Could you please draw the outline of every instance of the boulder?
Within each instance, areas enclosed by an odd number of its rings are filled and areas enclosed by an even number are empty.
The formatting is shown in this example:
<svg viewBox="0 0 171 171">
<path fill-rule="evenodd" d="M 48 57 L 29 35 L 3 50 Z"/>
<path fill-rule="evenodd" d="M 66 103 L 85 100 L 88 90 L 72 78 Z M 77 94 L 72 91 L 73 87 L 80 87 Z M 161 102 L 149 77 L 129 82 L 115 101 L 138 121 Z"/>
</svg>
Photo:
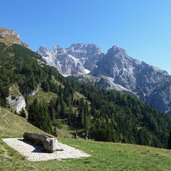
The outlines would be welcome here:
<svg viewBox="0 0 171 171">
<path fill-rule="evenodd" d="M 23 134 L 24 140 L 28 140 L 35 143 L 39 143 L 39 144 L 43 145 L 44 149 L 47 151 L 53 153 L 51 152 L 57 151 L 61 151 L 63 150 L 60 145 L 60 144 L 57 140 L 57 139 L 51 136 L 42 134 L 30 133 L 26 132 Z"/>
</svg>

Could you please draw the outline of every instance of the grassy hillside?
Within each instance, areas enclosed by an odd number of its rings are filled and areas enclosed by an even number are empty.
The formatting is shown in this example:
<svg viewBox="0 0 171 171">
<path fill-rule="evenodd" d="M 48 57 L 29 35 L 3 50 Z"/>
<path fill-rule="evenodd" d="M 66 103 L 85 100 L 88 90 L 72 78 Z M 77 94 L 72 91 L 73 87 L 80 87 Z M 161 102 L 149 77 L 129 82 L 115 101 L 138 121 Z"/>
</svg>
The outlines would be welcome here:
<svg viewBox="0 0 171 171">
<path fill-rule="evenodd" d="M 27 122 L 26 121 L 25 119 L 19 116 L 14 114 L 7 109 L 0 107 L 0 138 L 5 137 L 22 137 L 22 136 L 25 131 L 39 133 L 43 133 L 43 131 L 32 125 Z"/>
<path fill-rule="evenodd" d="M 163 149 L 152 148 L 143 146 L 124 144 L 119 144 L 99 142 L 92 141 L 79 139 L 61 139 L 60 137 L 59 141 L 72 146 L 76 148 L 80 149 L 92 155 L 92 157 L 83 159 L 74 159 L 59 161 L 55 160 L 42 162 L 32 162 L 28 161 L 17 152 L 16 152 L 10 148 L 4 143 L 0 139 L 0 170 L 6 171 L 10 170 L 17 171 L 50 171 L 91 171 L 96 170 L 101 171 L 105 170 L 108 171 L 112 170 L 119 171 L 150 171 L 167 171 L 171 170 L 171 151 Z"/>
<path fill-rule="evenodd" d="M 27 131 L 27 132 L 40 133 L 46 133 L 33 125 L 29 123 L 22 117 L 11 112 L 11 110 L 6 108 L 0 107 L 0 138 L 11 137 L 22 137 L 24 132 Z M 57 135 L 60 137 L 72 137 L 74 136 L 70 133 L 74 133 L 75 130 L 71 130 L 73 129 L 67 125 L 65 120 L 63 119 L 59 119 L 60 126 L 61 127 L 57 129 Z"/>
</svg>

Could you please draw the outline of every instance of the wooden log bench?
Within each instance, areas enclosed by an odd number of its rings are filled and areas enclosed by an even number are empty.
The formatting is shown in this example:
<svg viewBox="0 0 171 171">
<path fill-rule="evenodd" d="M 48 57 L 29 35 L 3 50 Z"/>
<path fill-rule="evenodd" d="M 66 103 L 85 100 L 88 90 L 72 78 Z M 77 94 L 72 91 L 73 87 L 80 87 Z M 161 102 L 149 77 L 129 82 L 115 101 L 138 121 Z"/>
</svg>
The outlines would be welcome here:
<svg viewBox="0 0 171 171">
<path fill-rule="evenodd" d="M 56 138 L 53 137 L 48 135 L 41 134 L 31 133 L 26 132 L 23 134 L 24 140 L 27 140 L 31 142 L 38 143 L 42 145 L 43 145 L 44 149 L 47 151 L 53 153 L 51 152 L 57 151 L 61 151 L 63 150 L 60 145 Z"/>
</svg>

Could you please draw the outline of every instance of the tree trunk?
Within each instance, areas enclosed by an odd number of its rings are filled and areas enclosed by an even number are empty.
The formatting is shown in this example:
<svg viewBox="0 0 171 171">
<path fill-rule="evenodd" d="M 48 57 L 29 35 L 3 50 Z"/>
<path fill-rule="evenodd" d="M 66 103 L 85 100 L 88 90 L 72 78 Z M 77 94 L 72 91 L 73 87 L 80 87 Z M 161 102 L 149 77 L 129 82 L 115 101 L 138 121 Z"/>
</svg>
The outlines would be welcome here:
<svg viewBox="0 0 171 171">
<path fill-rule="evenodd" d="M 24 139 L 27 140 L 32 141 L 30 142 L 38 143 L 43 145 L 45 150 L 49 152 L 60 151 L 62 151 L 63 150 L 57 140 L 57 139 L 51 136 L 46 135 L 42 134 L 30 133 L 25 132 L 23 135 Z"/>
</svg>

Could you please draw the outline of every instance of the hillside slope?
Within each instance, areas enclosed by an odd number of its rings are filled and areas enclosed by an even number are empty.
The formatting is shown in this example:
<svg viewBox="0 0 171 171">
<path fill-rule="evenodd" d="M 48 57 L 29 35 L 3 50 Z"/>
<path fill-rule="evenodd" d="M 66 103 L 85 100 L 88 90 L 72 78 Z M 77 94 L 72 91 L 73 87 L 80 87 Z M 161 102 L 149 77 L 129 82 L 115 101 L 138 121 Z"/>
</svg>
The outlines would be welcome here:
<svg viewBox="0 0 171 171">
<path fill-rule="evenodd" d="M 8 109 L 0 107 L 0 138 L 5 137 L 22 137 L 24 132 L 29 131 L 27 132 L 44 133 L 43 131 L 34 126 L 27 122 L 27 120 L 22 117 L 17 115 L 13 113 Z"/>
</svg>

